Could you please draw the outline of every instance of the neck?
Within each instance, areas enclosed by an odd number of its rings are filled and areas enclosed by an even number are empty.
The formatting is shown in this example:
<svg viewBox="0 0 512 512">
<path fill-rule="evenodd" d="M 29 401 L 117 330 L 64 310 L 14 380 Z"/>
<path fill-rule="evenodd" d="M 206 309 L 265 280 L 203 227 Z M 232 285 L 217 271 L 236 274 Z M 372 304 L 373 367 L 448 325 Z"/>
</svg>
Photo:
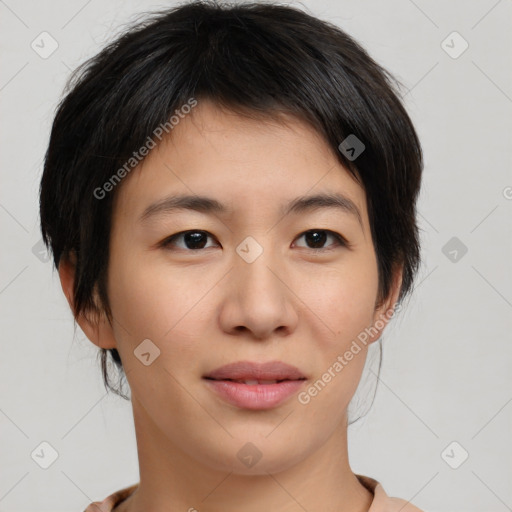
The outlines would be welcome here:
<svg viewBox="0 0 512 512">
<path fill-rule="evenodd" d="M 275 472 L 268 471 L 252 474 L 242 474 L 211 467 L 184 452 L 177 443 L 173 443 L 152 421 L 136 399 L 132 398 L 139 462 L 140 482 L 136 491 L 116 508 L 114 512 L 137 512 L 143 510 L 158 512 L 177 510 L 192 512 L 222 511 L 227 512 L 259 512 L 263 510 L 289 512 L 367 512 L 374 496 L 359 481 L 350 468 L 348 460 L 346 417 L 344 423 L 344 428 L 340 428 L 308 457 Z"/>
</svg>

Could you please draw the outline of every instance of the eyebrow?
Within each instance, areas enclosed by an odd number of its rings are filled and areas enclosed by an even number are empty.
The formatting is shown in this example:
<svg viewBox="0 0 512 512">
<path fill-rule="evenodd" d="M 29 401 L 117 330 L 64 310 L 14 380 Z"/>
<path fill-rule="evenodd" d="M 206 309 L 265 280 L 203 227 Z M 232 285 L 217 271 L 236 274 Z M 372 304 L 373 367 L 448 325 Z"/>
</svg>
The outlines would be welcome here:
<svg viewBox="0 0 512 512">
<path fill-rule="evenodd" d="M 140 222 L 145 223 L 150 219 L 159 215 L 168 214 L 178 210 L 188 210 L 195 211 L 207 214 L 221 214 L 226 215 L 232 213 L 231 209 L 215 199 L 204 196 L 194 195 L 173 195 L 162 199 L 148 206 L 144 211 L 139 218 Z M 299 197 L 282 206 L 279 213 L 283 216 L 293 213 L 297 214 L 326 208 L 337 209 L 355 217 L 363 229 L 362 217 L 360 212 L 355 203 L 347 197 L 339 193 L 324 193 L 308 196 Z"/>
</svg>

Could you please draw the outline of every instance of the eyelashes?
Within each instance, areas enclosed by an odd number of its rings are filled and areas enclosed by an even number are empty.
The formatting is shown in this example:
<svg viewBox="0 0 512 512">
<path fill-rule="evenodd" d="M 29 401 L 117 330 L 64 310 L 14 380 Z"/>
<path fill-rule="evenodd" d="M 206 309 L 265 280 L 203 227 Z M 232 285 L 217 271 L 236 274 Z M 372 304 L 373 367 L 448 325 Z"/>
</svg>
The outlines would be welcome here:
<svg viewBox="0 0 512 512">
<path fill-rule="evenodd" d="M 322 229 L 310 229 L 301 234 L 298 239 L 310 236 L 314 244 L 322 244 L 324 240 L 328 239 L 329 236 L 335 240 L 335 247 L 349 247 L 350 245 L 344 237 L 338 233 L 330 230 Z M 332 250 L 332 246 L 326 248 L 322 247 L 305 247 L 308 249 L 316 251 L 318 250 L 323 251 Z M 319 241 L 317 236 L 312 235 L 324 234 L 324 236 L 321 236 Z"/>
<path fill-rule="evenodd" d="M 171 249 L 176 240 L 186 236 L 185 242 L 197 246 L 192 249 L 186 247 L 185 250 L 190 249 L 188 250 L 198 251 L 205 248 L 203 244 L 204 239 L 208 237 L 213 238 L 215 237 L 206 231 L 198 230 L 189 230 L 187 231 L 179 232 L 167 238 L 162 242 L 162 246 Z M 199 234 L 201 236 L 196 236 Z"/>
<path fill-rule="evenodd" d="M 189 252 L 198 252 L 215 246 L 207 245 L 207 239 L 211 238 L 215 240 L 215 237 L 208 232 L 203 230 L 187 230 L 172 235 L 164 239 L 159 245 L 161 247 L 171 251 L 175 250 Z M 309 251 L 318 252 L 327 252 L 342 247 L 351 248 L 351 244 L 339 233 L 325 229 L 309 229 L 298 236 L 295 240 L 305 238 L 306 242 L 318 246 L 316 247 L 307 247 L 299 246 Z M 330 237 L 335 241 L 334 246 L 321 247 Z M 183 240 L 183 245 L 176 248 L 177 242 Z"/>
</svg>

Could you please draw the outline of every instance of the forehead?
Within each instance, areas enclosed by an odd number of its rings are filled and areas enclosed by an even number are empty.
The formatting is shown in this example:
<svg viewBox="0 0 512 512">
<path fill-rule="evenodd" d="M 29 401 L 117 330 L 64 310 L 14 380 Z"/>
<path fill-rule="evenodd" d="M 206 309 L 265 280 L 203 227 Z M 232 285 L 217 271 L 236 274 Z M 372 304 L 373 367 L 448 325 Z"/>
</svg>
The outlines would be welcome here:
<svg viewBox="0 0 512 512">
<path fill-rule="evenodd" d="M 256 214 L 271 213 L 282 214 L 285 206 L 298 197 L 320 194 L 343 195 L 359 209 L 362 223 L 366 223 L 366 204 L 364 191 L 340 162 L 330 146 L 311 126 L 293 117 L 277 119 L 248 117 L 219 107 L 208 101 L 199 101 L 193 111 L 179 119 L 170 132 L 124 180 L 116 198 L 117 208 L 121 208 L 125 214 L 140 217 L 150 205 L 170 195 L 206 196 L 214 198 L 225 206 L 225 210 L 239 216 L 249 212 Z"/>
</svg>

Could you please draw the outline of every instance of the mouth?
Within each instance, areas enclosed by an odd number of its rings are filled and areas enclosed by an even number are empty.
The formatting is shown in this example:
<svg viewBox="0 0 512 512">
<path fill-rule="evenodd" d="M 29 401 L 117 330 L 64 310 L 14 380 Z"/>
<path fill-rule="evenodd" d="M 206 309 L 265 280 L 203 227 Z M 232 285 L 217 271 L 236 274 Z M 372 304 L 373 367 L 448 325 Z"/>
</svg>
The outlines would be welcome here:
<svg viewBox="0 0 512 512">
<path fill-rule="evenodd" d="M 215 379 L 208 377 L 203 377 L 207 380 L 211 380 L 225 382 L 233 382 L 247 385 L 251 386 L 258 385 L 269 385 L 278 384 L 283 382 L 287 382 L 301 380 L 306 380 L 305 378 L 295 379 L 268 380 L 250 379 Z"/>
<path fill-rule="evenodd" d="M 221 367 L 204 376 L 203 379 L 210 390 L 224 401 L 243 409 L 259 410 L 275 408 L 297 393 L 307 380 L 306 376 L 295 367 L 281 362 L 257 363 L 241 361 Z"/>
<path fill-rule="evenodd" d="M 255 381 L 259 382 L 270 381 L 278 381 L 306 379 L 306 376 L 297 367 L 280 361 L 271 361 L 263 363 L 247 361 L 238 361 L 220 367 L 203 376 L 204 378 L 216 380 L 245 381 Z"/>
<path fill-rule="evenodd" d="M 262 381 L 254 380 L 235 380 L 227 379 L 223 380 L 209 379 L 204 379 L 207 385 L 212 392 L 224 401 L 240 409 L 259 410 L 272 409 L 284 403 L 290 398 L 298 393 L 307 379 Z"/>
</svg>

